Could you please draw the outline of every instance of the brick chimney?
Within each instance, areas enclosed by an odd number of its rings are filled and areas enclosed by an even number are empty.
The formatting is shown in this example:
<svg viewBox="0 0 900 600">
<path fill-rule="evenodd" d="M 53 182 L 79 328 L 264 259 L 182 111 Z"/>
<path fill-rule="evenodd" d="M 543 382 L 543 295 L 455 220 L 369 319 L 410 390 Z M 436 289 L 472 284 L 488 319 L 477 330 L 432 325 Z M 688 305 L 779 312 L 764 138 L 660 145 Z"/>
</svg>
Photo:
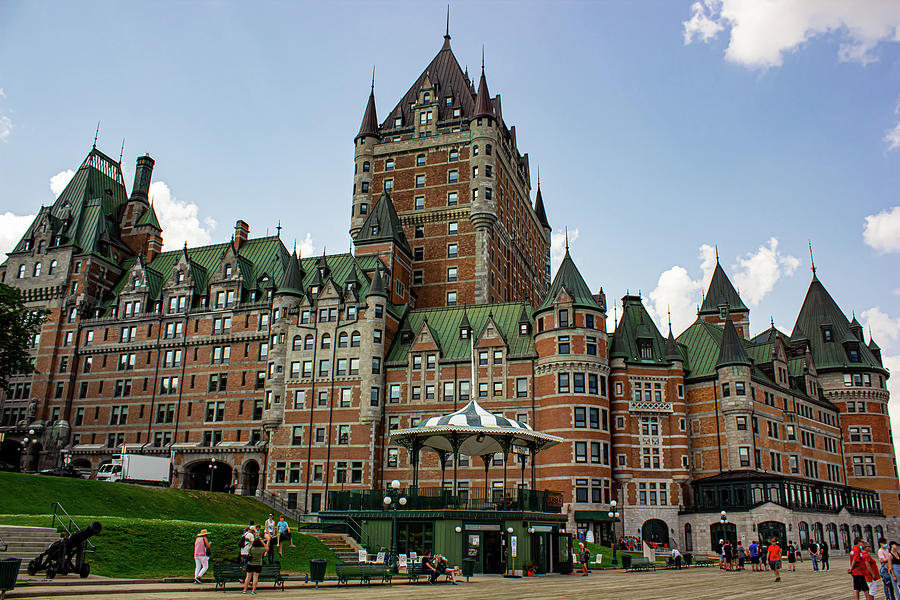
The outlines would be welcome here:
<svg viewBox="0 0 900 600">
<path fill-rule="evenodd" d="M 162 245 L 163 241 L 160 235 L 155 235 L 148 238 L 146 244 L 146 252 L 145 252 L 147 263 L 151 262 L 154 258 L 160 254 L 162 250 Z"/>
<path fill-rule="evenodd" d="M 244 220 L 238 220 L 235 226 L 234 241 L 235 251 L 239 251 L 241 247 L 249 238 L 249 226 Z"/>
</svg>

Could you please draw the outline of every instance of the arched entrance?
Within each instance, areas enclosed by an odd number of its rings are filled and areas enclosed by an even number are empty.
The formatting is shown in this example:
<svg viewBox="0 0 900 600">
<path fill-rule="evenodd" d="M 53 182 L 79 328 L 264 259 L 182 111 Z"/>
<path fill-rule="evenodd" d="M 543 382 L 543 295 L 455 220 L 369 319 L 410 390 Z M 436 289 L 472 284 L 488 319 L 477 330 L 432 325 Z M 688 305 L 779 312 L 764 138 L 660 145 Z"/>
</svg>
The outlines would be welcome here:
<svg viewBox="0 0 900 600">
<path fill-rule="evenodd" d="M 242 470 L 243 488 L 242 493 L 245 495 L 254 496 L 258 487 L 259 479 L 259 464 L 254 460 L 249 460 L 244 465 Z"/>
<path fill-rule="evenodd" d="M 667 546 L 669 543 L 669 529 L 667 524 L 663 521 L 659 519 L 651 519 L 644 522 L 641 531 L 643 541 L 648 542 L 653 542 L 660 546 Z"/>
<path fill-rule="evenodd" d="M 787 544 L 787 536 L 786 527 L 784 523 L 776 521 L 766 521 L 758 524 L 757 531 L 759 539 L 758 542 L 769 541 L 774 538 L 778 540 L 778 543 L 785 548 Z"/>
<path fill-rule="evenodd" d="M 712 551 L 718 553 L 720 549 L 718 543 L 720 539 L 730 541 L 732 545 L 736 545 L 737 541 L 736 525 L 732 523 L 725 523 L 717 522 L 710 525 L 710 533 L 711 547 Z"/>
<path fill-rule="evenodd" d="M 214 463 L 208 460 L 193 463 L 185 467 L 185 488 L 209 491 L 222 492 L 226 491 L 231 482 L 232 471 L 232 467 L 226 463 L 218 460 Z"/>
<path fill-rule="evenodd" d="M 5 463 L 11 466 L 16 471 L 20 470 L 22 451 L 21 443 L 17 440 L 9 439 L 5 439 L 0 446 L 0 463 Z"/>
<path fill-rule="evenodd" d="M 798 526 L 799 536 L 799 543 L 801 548 L 806 548 L 809 544 L 809 527 L 807 522 L 801 521 Z"/>
<path fill-rule="evenodd" d="M 684 526 L 684 552 L 693 552 L 693 540 L 692 527 L 690 523 L 686 523 Z"/>
<path fill-rule="evenodd" d="M 86 458 L 80 458 L 71 460 L 70 466 L 85 477 L 90 478 L 92 474 L 92 466 L 90 460 Z"/>
</svg>

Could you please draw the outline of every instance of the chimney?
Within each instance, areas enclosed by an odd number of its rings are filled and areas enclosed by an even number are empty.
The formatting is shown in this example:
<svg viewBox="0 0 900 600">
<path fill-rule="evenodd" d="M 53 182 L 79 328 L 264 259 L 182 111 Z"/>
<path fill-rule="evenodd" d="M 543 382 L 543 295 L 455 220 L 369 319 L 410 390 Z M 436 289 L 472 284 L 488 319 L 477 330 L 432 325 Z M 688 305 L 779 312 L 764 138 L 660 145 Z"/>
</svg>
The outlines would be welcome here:
<svg viewBox="0 0 900 600">
<path fill-rule="evenodd" d="M 132 190 L 131 199 L 141 201 L 148 204 L 148 196 L 152 172 L 155 162 L 149 155 L 144 155 L 137 159 L 135 176 Z"/>
<path fill-rule="evenodd" d="M 162 239 L 158 234 L 147 238 L 145 257 L 146 256 L 147 263 L 151 262 L 162 252 Z"/>
<path fill-rule="evenodd" d="M 234 242 L 235 252 L 239 251 L 241 247 L 249 238 L 249 226 L 244 220 L 237 220 L 235 227 Z"/>
</svg>

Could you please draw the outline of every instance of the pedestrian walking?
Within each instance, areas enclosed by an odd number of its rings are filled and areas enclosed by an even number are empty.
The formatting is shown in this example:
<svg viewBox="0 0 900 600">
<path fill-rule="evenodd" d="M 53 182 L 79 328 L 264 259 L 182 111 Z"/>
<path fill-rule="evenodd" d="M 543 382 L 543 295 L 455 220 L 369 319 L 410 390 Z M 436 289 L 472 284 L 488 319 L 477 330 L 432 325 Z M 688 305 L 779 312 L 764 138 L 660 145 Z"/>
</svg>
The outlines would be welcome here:
<svg viewBox="0 0 900 600">
<path fill-rule="evenodd" d="M 795 571 L 796 569 L 797 548 L 794 545 L 793 541 L 789 541 L 786 551 L 787 552 L 788 566 L 788 571 Z"/>
<path fill-rule="evenodd" d="M 782 551 L 776 539 L 772 538 L 767 549 L 769 566 L 775 574 L 775 582 L 780 582 L 781 580 L 780 575 Z"/>
<path fill-rule="evenodd" d="M 586 548 L 584 543 L 579 542 L 579 559 L 581 563 L 582 571 L 582 576 L 588 576 L 588 565 L 590 558 L 590 551 Z"/>
<path fill-rule="evenodd" d="M 198 584 L 202 584 L 202 577 L 208 569 L 209 559 L 211 554 L 209 542 L 207 538 L 208 533 L 206 529 L 203 529 L 195 536 L 194 547 L 195 572 L 194 579 L 194 583 Z"/>
<path fill-rule="evenodd" d="M 898 600 L 895 593 L 895 587 L 893 583 L 892 557 L 887 539 L 882 537 L 878 539 L 879 548 L 877 553 L 878 559 L 879 573 L 881 577 L 884 588 L 885 600 Z"/>
<path fill-rule="evenodd" d="M 249 587 L 252 583 L 251 594 L 256 594 L 256 590 L 260 573 L 262 569 L 263 558 L 268 550 L 268 542 L 264 542 L 257 537 L 250 548 L 247 565 L 247 570 L 242 593 L 246 594 Z"/>
<path fill-rule="evenodd" d="M 823 571 L 828 572 L 830 568 L 829 565 L 829 547 L 828 543 L 824 541 L 820 543 L 820 549 L 819 558 L 820 566 Z"/>
</svg>

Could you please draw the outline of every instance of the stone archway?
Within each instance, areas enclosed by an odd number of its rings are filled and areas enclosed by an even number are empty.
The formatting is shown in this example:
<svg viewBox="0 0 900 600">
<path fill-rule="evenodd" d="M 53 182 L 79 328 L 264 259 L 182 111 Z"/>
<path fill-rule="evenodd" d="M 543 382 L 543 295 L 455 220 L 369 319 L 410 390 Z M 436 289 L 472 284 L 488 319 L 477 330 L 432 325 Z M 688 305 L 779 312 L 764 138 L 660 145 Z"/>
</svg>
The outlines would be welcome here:
<svg viewBox="0 0 900 600">
<path fill-rule="evenodd" d="M 659 519 L 649 519 L 642 524 L 641 533 L 642 540 L 646 542 L 654 542 L 659 546 L 667 546 L 669 543 L 669 527 L 665 522 Z"/>
<path fill-rule="evenodd" d="M 242 493 L 244 495 L 254 496 L 259 484 L 260 466 L 256 461 L 251 459 L 244 464 L 241 473 L 243 482 Z"/>
<path fill-rule="evenodd" d="M 84 474 L 84 476 L 89 478 L 92 476 L 93 472 L 92 466 L 90 460 L 86 458 L 78 458 L 74 459 L 70 462 L 70 466 L 77 471 Z"/>
<path fill-rule="evenodd" d="M 202 460 L 186 465 L 184 469 L 185 479 L 183 486 L 184 488 L 218 492 L 225 492 L 230 484 L 232 476 L 232 467 L 223 461 L 215 461 L 215 469 L 211 469 L 212 463 L 208 460 Z"/>
<path fill-rule="evenodd" d="M 759 543 L 768 542 L 772 539 L 777 539 L 779 544 L 785 548 L 787 544 L 787 531 L 784 523 L 776 521 L 764 521 L 757 525 L 758 538 Z"/>
<path fill-rule="evenodd" d="M 0 463 L 5 463 L 9 465 L 17 471 L 20 470 L 21 459 L 22 455 L 22 445 L 18 440 L 10 439 L 5 439 L 0 446 Z"/>
</svg>

